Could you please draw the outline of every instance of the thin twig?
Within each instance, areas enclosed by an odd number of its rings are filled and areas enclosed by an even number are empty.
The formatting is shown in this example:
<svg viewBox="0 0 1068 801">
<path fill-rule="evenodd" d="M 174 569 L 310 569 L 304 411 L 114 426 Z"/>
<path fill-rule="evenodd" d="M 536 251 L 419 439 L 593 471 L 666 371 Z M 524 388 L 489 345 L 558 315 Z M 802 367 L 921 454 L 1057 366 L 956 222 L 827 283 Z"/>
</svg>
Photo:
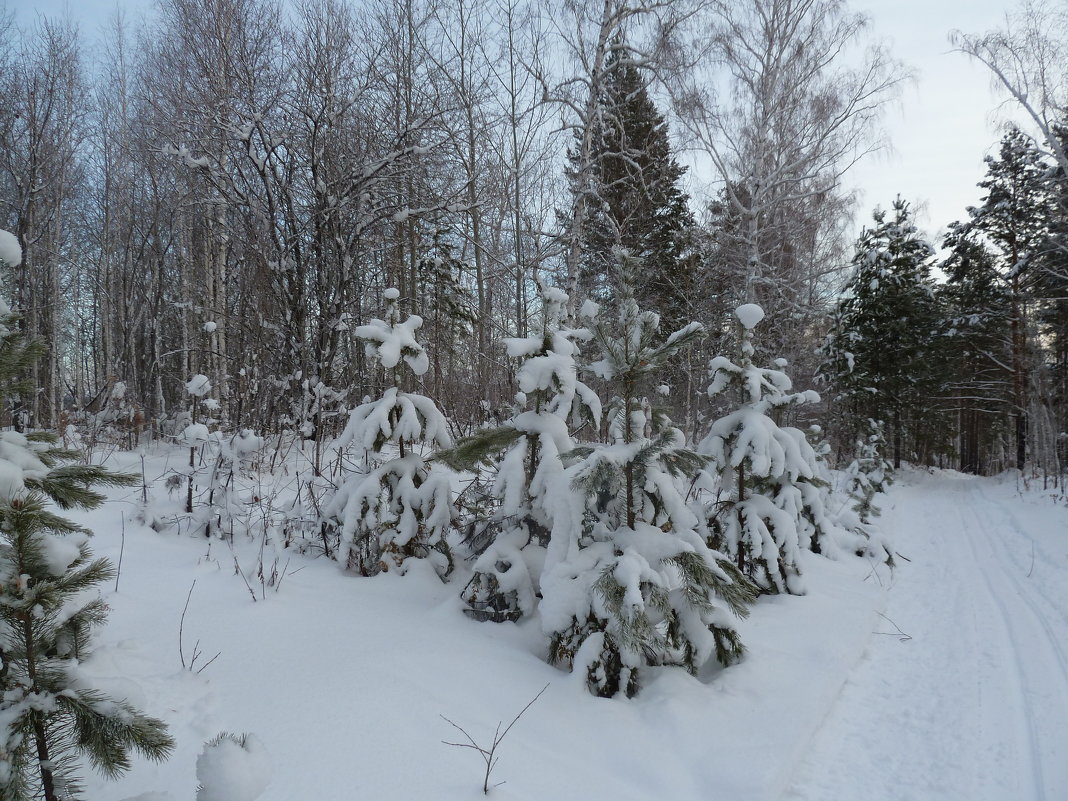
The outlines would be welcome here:
<svg viewBox="0 0 1068 801">
<path fill-rule="evenodd" d="M 1035 550 L 1034 539 L 1031 542 L 1031 564 L 1028 572 L 1026 576 L 1028 579 L 1032 575 L 1035 563 Z"/>
<path fill-rule="evenodd" d="M 877 612 L 878 615 L 892 625 L 896 630 L 895 632 L 873 632 L 876 634 L 890 636 L 896 636 L 900 642 L 905 642 L 912 639 L 911 635 L 904 633 L 896 623 L 884 614 L 880 612 Z"/>
<path fill-rule="evenodd" d="M 117 594 L 119 587 L 119 581 L 121 574 L 121 570 L 124 550 L 125 538 L 125 522 L 124 511 L 121 514 L 121 534 L 120 553 L 116 572 L 115 591 Z"/>
<path fill-rule="evenodd" d="M 207 662 L 195 671 L 198 675 L 201 673 L 221 655 L 221 650 Z"/>
<path fill-rule="evenodd" d="M 488 750 L 478 744 L 468 732 L 453 721 L 443 715 L 439 716 L 463 734 L 468 741 L 467 743 L 446 741 L 442 739 L 442 743 L 450 746 L 475 750 L 480 754 L 486 766 L 484 775 L 483 790 L 484 794 L 488 794 L 490 787 L 489 781 L 491 773 L 499 760 L 495 755 L 496 750 L 510 730 L 529 708 L 536 702 L 549 686 L 547 683 L 516 716 L 502 732 L 501 727 L 503 721 L 498 723 L 493 738 L 492 744 Z M 501 782 L 492 786 L 496 787 L 505 782 Z"/>
<path fill-rule="evenodd" d="M 180 658 L 183 669 L 187 667 L 183 650 L 183 638 L 184 622 L 193 589 L 195 588 L 196 580 L 194 579 L 189 590 L 180 620 L 179 635 L 179 644 Z"/>
</svg>

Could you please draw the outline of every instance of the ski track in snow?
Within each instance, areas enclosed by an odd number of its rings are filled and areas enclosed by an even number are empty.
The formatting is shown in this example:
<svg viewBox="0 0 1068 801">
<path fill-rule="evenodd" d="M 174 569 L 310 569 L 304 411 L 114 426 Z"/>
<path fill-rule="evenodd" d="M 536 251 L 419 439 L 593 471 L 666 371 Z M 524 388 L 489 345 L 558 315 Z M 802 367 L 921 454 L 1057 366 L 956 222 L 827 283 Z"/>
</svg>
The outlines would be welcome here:
<svg viewBox="0 0 1068 801">
<path fill-rule="evenodd" d="M 912 561 L 903 563 L 888 594 L 886 620 L 828 716 L 783 801 L 821 801 L 864 797 L 869 801 L 940 799 L 967 801 L 1064 801 L 1068 794 L 1068 514 L 1048 499 L 1017 498 L 1008 484 L 950 474 L 911 476 L 918 483 L 895 489 L 884 520 L 900 551 Z M 896 625 L 913 639 L 889 635 Z"/>
</svg>

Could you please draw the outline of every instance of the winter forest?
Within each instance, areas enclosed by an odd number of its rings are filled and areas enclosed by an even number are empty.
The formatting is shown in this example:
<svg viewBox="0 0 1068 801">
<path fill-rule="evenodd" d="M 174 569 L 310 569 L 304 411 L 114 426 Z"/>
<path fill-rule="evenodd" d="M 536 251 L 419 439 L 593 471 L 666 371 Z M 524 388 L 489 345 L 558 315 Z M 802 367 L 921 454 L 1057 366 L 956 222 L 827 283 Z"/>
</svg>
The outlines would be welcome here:
<svg viewBox="0 0 1068 801">
<path fill-rule="evenodd" d="M 92 36 L 70 16 L 21 17 L 0 5 L 0 671 L 0 801 L 399 799 L 833 799 L 1049 799 L 1068 798 L 1068 490 L 1068 5 L 1022 0 L 995 31 L 946 31 L 946 47 L 984 70 L 1007 115 L 969 204 L 925 234 L 907 186 L 863 209 L 847 178 L 890 145 L 883 122 L 916 74 L 845 0 L 155 0 L 148 15 L 116 10 Z"/>
</svg>

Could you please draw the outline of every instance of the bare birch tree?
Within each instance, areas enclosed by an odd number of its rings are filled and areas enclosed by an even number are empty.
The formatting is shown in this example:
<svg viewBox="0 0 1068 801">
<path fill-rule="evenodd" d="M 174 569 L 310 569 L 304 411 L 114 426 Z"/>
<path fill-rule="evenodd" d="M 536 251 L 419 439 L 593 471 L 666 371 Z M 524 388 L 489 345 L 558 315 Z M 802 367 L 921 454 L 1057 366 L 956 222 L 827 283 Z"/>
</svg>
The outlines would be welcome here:
<svg viewBox="0 0 1068 801">
<path fill-rule="evenodd" d="M 777 316 L 784 345 L 805 340 L 801 335 L 811 323 L 811 311 L 835 288 L 829 279 L 840 265 L 824 260 L 849 206 L 842 194 L 842 175 L 864 155 L 881 146 L 879 120 L 885 104 L 894 97 L 905 73 L 880 45 L 863 45 L 867 18 L 849 12 L 840 0 L 710 0 L 692 21 L 688 40 L 664 41 L 673 68 L 662 73 L 678 115 L 694 147 L 705 155 L 722 184 L 723 209 L 735 242 L 730 267 L 744 289 L 744 301 L 761 303 L 769 314 Z M 861 51 L 859 60 L 846 54 Z"/>
</svg>

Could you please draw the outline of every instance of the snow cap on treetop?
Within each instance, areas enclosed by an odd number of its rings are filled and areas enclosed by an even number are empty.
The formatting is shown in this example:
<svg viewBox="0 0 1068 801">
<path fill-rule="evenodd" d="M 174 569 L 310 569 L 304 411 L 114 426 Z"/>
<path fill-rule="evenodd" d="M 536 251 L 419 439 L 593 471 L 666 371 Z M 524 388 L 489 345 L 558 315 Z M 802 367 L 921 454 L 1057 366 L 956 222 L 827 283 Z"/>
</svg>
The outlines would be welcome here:
<svg viewBox="0 0 1068 801">
<path fill-rule="evenodd" d="M 744 328 L 748 330 L 752 329 L 761 322 L 765 315 L 763 310 L 758 304 L 745 304 L 736 308 L 735 313 L 739 321 Z"/>
<path fill-rule="evenodd" d="M 202 397 L 211 391 L 212 386 L 209 379 L 205 376 L 201 374 L 195 374 L 185 386 L 188 393 L 196 397 Z"/>
<path fill-rule="evenodd" d="M 22 258 L 22 250 L 17 238 L 14 234 L 6 230 L 0 229 L 0 261 L 4 262 L 10 267 L 15 267 L 21 264 Z"/>
<path fill-rule="evenodd" d="M 384 298 L 388 301 L 394 301 L 399 299 L 400 295 L 399 290 L 391 287 L 384 290 L 383 294 Z"/>
</svg>

